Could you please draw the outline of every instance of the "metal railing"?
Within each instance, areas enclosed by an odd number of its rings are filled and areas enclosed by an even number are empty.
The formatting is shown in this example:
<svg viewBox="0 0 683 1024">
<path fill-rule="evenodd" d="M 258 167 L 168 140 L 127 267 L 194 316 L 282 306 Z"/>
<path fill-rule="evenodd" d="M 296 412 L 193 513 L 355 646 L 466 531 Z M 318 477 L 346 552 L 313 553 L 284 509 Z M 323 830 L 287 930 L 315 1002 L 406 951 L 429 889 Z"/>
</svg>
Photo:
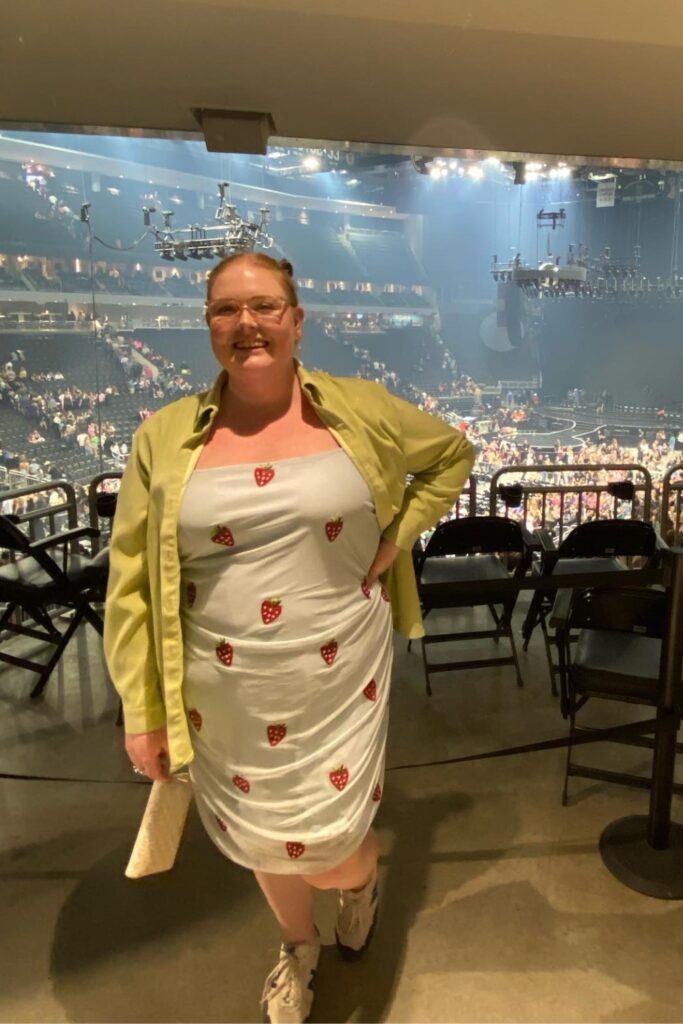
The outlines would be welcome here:
<svg viewBox="0 0 683 1024">
<path fill-rule="evenodd" d="M 586 521 L 603 518 L 617 518 L 625 505 L 630 505 L 628 518 L 650 521 L 652 501 L 652 480 L 650 472 L 643 465 L 623 463 L 605 464 L 550 465 L 527 465 L 503 467 L 495 472 L 490 482 L 489 515 L 497 515 L 502 504 L 502 514 L 514 519 L 519 509 L 519 517 L 529 529 L 541 527 L 551 530 L 557 543 L 561 543 L 566 532 Z M 598 479 L 566 484 L 566 478 L 583 476 L 592 472 L 596 477 L 616 472 L 640 475 L 640 481 L 625 479 L 607 481 Z M 633 499 L 618 495 L 619 485 L 632 484 Z M 542 482 L 532 482 L 525 479 L 528 474 L 544 477 Z M 507 494 L 501 481 L 504 477 L 512 478 Z M 557 483 L 551 478 L 559 478 Z"/>
<path fill-rule="evenodd" d="M 615 518 L 625 510 L 627 517 L 650 521 L 652 506 L 652 481 L 650 472 L 640 464 L 530 465 L 502 467 L 493 474 L 488 497 L 488 511 L 490 515 L 501 514 L 523 520 L 529 528 L 543 527 L 550 529 L 559 544 L 570 529 L 582 522 L 598 518 Z M 71 528 L 78 526 L 78 508 L 74 487 L 65 480 L 38 483 L 0 494 L 3 512 L 14 511 L 8 505 L 17 499 L 46 495 L 48 504 L 19 513 L 19 523 L 26 523 L 32 540 L 38 539 L 41 523 L 47 519 L 49 533 L 59 532 L 62 527 Z M 112 515 L 101 500 L 103 493 L 115 492 L 123 471 L 110 470 L 94 477 L 90 482 L 87 495 L 87 524 L 101 530 L 101 537 L 92 539 L 93 555 L 108 543 L 111 532 Z M 663 478 L 660 520 L 662 536 L 673 523 L 674 537 L 679 537 L 683 529 L 683 463 L 671 468 Z M 472 474 L 450 513 L 456 518 L 475 516 L 486 510 L 486 489 L 482 490 L 482 481 Z M 631 481 L 634 500 L 615 494 L 613 490 L 626 481 L 583 480 L 575 484 L 564 482 L 568 476 L 611 474 L 616 472 L 640 476 L 640 480 Z M 59 503 L 49 504 L 49 494 L 61 488 L 66 498 Z M 511 479 L 518 503 L 510 504 L 510 492 L 504 491 L 506 478 Z M 542 476 L 540 483 L 521 478 L 529 475 Z M 678 472 L 681 479 L 673 479 Z"/>
<path fill-rule="evenodd" d="M 63 524 L 68 529 L 76 528 L 78 524 L 78 505 L 74 486 L 65 480 L 57 480 L 38 483 L 0 494 L 0 507 L 5 514 L 11 513 L 17 515 L 19 524 L 27 524 L 30 540 L 35 541 L 42 537 L 60 532 Z M 34 500 L 37 495 L 45 495 L 46 503 L 25 511 L 21 511 L 22 499 Z M 64 500 L 50 504 L 50 495 L 60 490 L 65 494 Z M 9 508 L 10 502 L 13 506 L 18 499 L 20 509 Z M 14 560 L 14 552 L 10 552 L 10 560 Z M 72 542 L 72 550 L 76 550 L 74 546 L 76 542 Z"/>
<path fill-rule="evenodd" d="M 683 462 L 669 468 L 662 479 L 662 486 L 660 516 L 660 531 L 663 538 L 670 544 L 683 544 Z M 680 479 L 673 479 L 676 474 L 680 474 Z"/>
</svg>

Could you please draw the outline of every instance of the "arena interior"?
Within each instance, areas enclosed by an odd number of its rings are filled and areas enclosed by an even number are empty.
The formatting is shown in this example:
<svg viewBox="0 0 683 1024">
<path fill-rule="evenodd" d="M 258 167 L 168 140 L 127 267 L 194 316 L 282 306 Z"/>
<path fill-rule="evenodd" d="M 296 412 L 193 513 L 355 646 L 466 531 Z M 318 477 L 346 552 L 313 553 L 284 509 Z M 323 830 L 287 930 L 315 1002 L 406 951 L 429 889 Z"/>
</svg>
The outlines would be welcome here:
<svg viewBox="0 0 683 1024">
<path fill-rule="evenodd" d="M 442 521 L 503 515 L 558 547 L 576 526 L 599 519 L 650 522 L 669 549 L 683 544 L 683 280 L 679 231 L 683 163 L 674 160 L 535 156 L 489 146 L 450 148 L 271 139 L 264 152 L 210 152 L 199 133 L 45 129 L 36 118 L 0 132 L 0 511 L 34 543 L 76 527 L 94 528 L 71 546 L 83 558 L 106 550 L 116 494 L 136 427 L 168 402 L 209 387 L 218 372 L 204 321 L 205 277 L 226 244 L 290 260 L 306 318 L 300 358 L 306 368 L 373 381 L 466 432 L 478 452 L 470 484 Z M 466 763 L 398 770 L 401 765 L 440 761 L 567 736 L 568 726 L 547 660 L 543 626 L 525 635 L 532 595 L 521 592 L 512 619 L 520 678 L 511 663 L 441 673 L 426 696 L 422 644 L 396 636 L 386 796 L 377 824 L 382 845 L 383 905 L 373 947 L 362 964 L 337 966 L 333 946 L 333 900 L 320 897 L 324 948 L 313 1019 L 323 1021 L 680 1021 L 681 898 L 656 899 L 628 887 L 606 870 L 597 847 L 604 826 L 627 815 L 647 815 L 653 753 L 645 745 L 598 743 L 574 754 L 576 761 L 643 778 L 640 788 L 589 777 L 571 779 L 568 801 L 561 801 L 567 749 L 561 747 Z M 242 1021 L 257 1019 L 254 994 L 280 941 L 259 894 L 240 868 L 222 861 L 191 814 L 173 872 L 134 883 L 122 875 L 148 791 L 131 777 L 98 632 L 82 621 L 40 695 L 35 693 L 36 674 L 15 660 L 49 659 L 51 646 L 28 636 L 0 632 L 0 660 L 3 941 L 2 1021 Z M 488 629 L 486 605 L 436 609 L 425 619 L 426 633 Z M 490 659 L 508 652 L 504 634 L 449 644 L 440 661 Z M 585 725 L 602 728 L 643 717 L 637 705 L 598 700 L 585 714 Z M 50 613 L 62 633 L 74 613 L 54 605 Z M 413 551 L 417 568 L 435 530 L 428 530 Z M 0 572 L 11 572 L 18 552 L 5 548 Z M 674 821 L 682 817 L 679 785 L 671 804 Z M 542 546 L 535 547 L 530 572 L 541 572 Z"/>
</svg>

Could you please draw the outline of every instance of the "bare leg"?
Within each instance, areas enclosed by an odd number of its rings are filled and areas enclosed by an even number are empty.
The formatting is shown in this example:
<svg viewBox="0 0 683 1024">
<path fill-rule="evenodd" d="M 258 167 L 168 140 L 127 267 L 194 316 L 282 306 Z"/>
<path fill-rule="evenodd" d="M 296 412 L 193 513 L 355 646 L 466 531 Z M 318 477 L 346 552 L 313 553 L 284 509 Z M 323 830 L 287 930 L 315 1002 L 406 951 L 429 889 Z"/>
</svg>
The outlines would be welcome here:
<svg viewBox="0 0 683 1024">
<path fill-rule="evenodd" d="M 285 943 L 313 943 L 317 941 L 313 917 L 313 889 L 300 875 L 285 875 L 254 871 L 255 876 L 281 928 Z"/>
<path fill-rule="evenodd" d="M 374 830 L 370 829 L 358 849 L 348 858 L 328 871 L 310 875 L 285 875 L 254 871 L 254 875 L 266 898 L 281 928 L 286 943 L 309 943 L 317 941 L 313 916 L 313 889 L 353 889 L 362 888 L 372 876 L 375 870 L 379 853 L 379 844 Z"/>
<path fill-rule="evenodd" d="M 358 889 L 363 887 L 371 878 L 375 870 L 379 854 L 379 843 L 372 827 L 366 835 L 359 848 L 348 858 L 328 871 L 318 874 L 299 876 L 311 886 L 317 889 Z"/>
</svg>

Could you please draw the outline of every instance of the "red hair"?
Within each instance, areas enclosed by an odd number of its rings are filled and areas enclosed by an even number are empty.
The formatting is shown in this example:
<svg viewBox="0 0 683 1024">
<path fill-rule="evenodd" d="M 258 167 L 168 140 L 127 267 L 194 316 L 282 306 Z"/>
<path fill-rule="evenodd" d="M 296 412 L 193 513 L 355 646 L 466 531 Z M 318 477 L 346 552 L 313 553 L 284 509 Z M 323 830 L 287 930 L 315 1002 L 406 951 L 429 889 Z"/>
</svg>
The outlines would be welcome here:
<svg viewBox="0 0 683 1024">
<path fill-rule="evenodd" d="M 293 266 L 287 259 L 277 260 L 261 252 L 257 253 L 237 253 L 224 258 L 212 268 L 207 277 L 207 303 L 211 298 L 211 293 L 217 277 L 232 264 L 240 260 L 248 260 L 265 269 L 277 275 L 284 290 L 288 301 L 294 307 L 298 306 L 299 302 L 293 275 Z"/>
</svg>

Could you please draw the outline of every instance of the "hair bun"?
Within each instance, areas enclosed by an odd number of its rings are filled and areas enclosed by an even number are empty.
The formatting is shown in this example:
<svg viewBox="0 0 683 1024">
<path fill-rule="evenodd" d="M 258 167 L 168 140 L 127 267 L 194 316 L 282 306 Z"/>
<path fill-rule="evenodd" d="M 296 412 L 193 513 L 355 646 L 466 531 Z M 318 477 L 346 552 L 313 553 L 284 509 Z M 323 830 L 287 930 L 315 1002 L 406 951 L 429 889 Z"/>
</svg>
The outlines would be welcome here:
<svg viewBox="0 0 683 1024">
<path fill-rule="evenodd" d="M 288 276 L 293 277 L 294 273 L 294 269 L 292 263 L 286 259 L 282 259 L 278 262 L 280 267 Z"/>
</svg>

